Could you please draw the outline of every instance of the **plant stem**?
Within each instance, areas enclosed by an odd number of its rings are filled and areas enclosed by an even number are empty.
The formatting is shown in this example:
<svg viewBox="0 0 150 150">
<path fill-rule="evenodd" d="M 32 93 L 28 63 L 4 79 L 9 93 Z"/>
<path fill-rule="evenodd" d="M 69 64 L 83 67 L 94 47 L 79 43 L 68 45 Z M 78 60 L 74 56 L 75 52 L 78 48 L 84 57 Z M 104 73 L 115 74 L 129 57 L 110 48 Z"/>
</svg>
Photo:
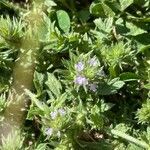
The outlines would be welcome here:
<svg viewBox="0 0 150 150">
<path fill-rule="evenodd" d="M 130 142 L 134 143 L 134 144 L 146 149 L 149 149 L 150 147 L 148 144 L 143 141 L 141 141 L 137 139 L 122 132 L 117 130 L 112 129 L 111 132 L 113 135 L 120 137 Z"/>
</svg>

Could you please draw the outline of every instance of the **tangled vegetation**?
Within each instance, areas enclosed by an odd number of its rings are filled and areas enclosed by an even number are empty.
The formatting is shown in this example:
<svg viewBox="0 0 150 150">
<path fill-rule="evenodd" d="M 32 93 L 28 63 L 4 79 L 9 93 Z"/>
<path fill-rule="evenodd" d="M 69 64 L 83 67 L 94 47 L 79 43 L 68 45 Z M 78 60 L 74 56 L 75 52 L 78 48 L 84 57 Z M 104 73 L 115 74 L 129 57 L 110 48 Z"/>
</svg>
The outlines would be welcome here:
<svg viewBox="0 0 150 150">
<path fill-rule="evenodd" d="M 0 3 L 0 103 L 0 149 L 5 150 L 110 150 L 150 150 L 150 16 L 150 0 L 21 0 L 1 0 Z"/>
</svg>

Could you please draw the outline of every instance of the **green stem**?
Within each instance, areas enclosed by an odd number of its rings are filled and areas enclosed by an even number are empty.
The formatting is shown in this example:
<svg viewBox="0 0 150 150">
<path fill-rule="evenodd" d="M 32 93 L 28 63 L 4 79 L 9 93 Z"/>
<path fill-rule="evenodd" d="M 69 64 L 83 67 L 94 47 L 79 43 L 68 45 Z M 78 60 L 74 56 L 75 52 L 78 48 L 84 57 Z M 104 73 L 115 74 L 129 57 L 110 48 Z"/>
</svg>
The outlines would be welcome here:
<svg viewBox="0 0 150 150">
<path fill-rule="evenodd" d="M 111 132 L 113 135 L 120 137 L 130 142 L 134 143 L 134 144 L 146 149 L 149 149 L 150 147 L 148 144 L 143 141 L 141 141 L 137 139 L 122 132 L 117 130 L 112 129 Z"/>
</svg>

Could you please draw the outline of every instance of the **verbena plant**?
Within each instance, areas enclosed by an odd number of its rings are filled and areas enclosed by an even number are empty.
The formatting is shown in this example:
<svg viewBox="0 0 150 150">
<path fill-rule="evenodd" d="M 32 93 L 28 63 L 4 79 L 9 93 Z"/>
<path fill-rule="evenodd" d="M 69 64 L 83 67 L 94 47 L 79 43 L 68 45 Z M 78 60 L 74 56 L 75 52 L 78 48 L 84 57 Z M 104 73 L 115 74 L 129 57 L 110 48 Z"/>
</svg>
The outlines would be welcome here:
<svg viewBox="0 0 150 150">
<path fill-rule="evenodd" d="M 78 150 L 82 149 L 97 150 L 135 150 L 150 149 L 150 137 L 149 133 L 150 127 L 150 91 L 150 35 L 149 31 L 150 21 L 150 4 L 149 0 L 85 0 L 71 0 L 37 0 L 21 1 L 1 0 L 0 3 L 0 93 L 0 132 L 1 136 L 0 141 L 2 150 L 33 150 L 46 150 L 50 149 L 63 150 Z"/>
</svg>

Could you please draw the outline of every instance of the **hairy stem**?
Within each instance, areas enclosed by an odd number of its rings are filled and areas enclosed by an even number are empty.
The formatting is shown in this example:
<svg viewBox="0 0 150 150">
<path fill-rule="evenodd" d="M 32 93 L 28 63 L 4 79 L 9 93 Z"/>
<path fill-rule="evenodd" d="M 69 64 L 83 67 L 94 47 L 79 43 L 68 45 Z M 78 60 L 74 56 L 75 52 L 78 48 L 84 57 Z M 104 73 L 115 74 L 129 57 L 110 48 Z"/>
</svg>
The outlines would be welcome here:
<svg viewBox="0 0 150 150">
<path fill-rule="evenodd" d="M 141 141 L 135 138 L 124 133 L 120 131 L 114 130 L 115 129 L 111 130 L 111 133 L 116 136 L 120 137 L 132 143 L 134 143 L 134 144 L 146 149 L 149 149 L 150 148 L 148 144 L 143 141 Z"/>
</svg>

